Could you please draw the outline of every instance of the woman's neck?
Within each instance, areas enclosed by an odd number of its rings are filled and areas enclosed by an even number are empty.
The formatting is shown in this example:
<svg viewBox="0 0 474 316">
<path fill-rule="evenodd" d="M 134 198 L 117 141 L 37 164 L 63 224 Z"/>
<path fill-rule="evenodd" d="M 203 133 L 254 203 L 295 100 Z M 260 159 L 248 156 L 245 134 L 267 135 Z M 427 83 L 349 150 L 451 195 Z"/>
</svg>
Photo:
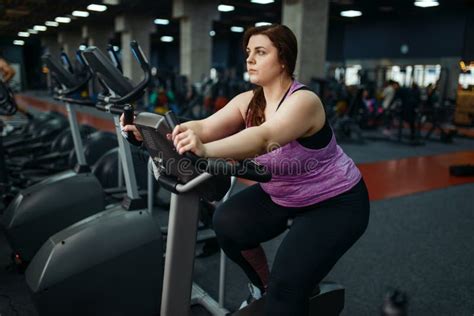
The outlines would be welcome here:
<svg viewBox="0 0 474 316">
<path fill-rule="evenodd" d="M 279 103 L 292 84 L 293 80 L 290 76 L 285 76 L 278 78 L 267 85 L 263 86 L 263 90 L 265 98 L 267 104 L 275 104 Z"/>
</svg>

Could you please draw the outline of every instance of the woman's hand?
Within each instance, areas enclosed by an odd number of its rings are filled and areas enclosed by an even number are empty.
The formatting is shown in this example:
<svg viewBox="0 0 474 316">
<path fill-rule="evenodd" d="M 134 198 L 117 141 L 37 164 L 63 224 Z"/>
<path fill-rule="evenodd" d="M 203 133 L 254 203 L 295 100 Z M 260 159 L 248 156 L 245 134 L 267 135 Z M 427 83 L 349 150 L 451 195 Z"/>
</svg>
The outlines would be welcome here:
<svg viewBox="0 0 474 316">
<path fill-rule="evenodd" d="M 136 140 L 141 142 L 142 140 L 143 142 L 143 138 L 142 136 L 138 130 L 135 125 L 131 124 L 127 125 L 124 125 L 124 115 L 123 113 L 120 117 L 120 124 L 122 132 L 132 132 Z"/>
<path fill-rule="evenodd" d="M 172 140 L 175 147 L 178 153 L 181 154 L 188 151 L 192 152 L 196 155 L 200 157 L 206 157 L 206 150 L 205 146 L 194 132 L 194 131 L 190 129 L 183 125 L 177 125 L 174 129 L 171 135 L 169 133 L 168 137 Z"/>
</svg>

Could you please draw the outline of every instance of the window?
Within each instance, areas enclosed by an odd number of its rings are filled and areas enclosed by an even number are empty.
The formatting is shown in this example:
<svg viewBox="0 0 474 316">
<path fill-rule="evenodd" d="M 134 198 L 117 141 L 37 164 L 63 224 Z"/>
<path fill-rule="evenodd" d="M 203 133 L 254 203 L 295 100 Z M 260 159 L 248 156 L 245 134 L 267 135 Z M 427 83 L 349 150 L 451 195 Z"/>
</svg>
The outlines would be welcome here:
<svg viewBox="0 0 474 316">
<path fill-rule="evenodd" d="M 354 85 L 358 85 L 360 84 L 360 80 L 359 71 L 363 68 L 359 65 L 354 65 L 346 68 L 345 79 L 345 83 L 347 86 Z"/>
<path fill-rule="evenodd" d="M 470 70 L 470 71 L 463 73 L 460 74 L 459 79 L 459 85 L 461 85 L 463 89 L 468 89 L 470 85 L 471 86 L 474 86 L 474 77 L 473 70 Z"/>
</svg>

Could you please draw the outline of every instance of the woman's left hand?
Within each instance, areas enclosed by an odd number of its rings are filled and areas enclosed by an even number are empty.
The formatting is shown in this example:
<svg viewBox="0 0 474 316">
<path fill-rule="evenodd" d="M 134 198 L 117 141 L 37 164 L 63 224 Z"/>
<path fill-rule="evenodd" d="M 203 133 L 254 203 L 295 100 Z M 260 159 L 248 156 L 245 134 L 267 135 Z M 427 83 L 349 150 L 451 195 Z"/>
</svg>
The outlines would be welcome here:
<svg viewBox="0 0 474 316">
<path fill-rule="evenodd" d="M 177 125 L 171 134 L 171 138 L 178 153 L 182 154 L 188 151 L 192 152 L 196 155 L 200 157 L 206 157 L 206 150 L 205 146 L 194 132 L 194 131 L 182 125 Z"/>
</svg>

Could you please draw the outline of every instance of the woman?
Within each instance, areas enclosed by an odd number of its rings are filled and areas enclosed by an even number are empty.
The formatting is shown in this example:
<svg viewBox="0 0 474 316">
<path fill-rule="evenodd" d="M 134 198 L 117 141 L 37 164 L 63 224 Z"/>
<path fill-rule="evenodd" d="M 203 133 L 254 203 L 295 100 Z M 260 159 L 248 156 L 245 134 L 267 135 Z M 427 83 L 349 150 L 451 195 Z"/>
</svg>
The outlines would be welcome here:
<svg viewBox="0 0 474 316">
<path fill-rule="evenodd" d="M 254 90 L 241 93 L 230 101 L 222 110 L 203 120 L 186 122 L 176 127 L 170 136 L 179 153 L 190 151 L 201 157 L 217 157 L 237 159 L 254 158 L 272 171 L 272 179 L 269 183 L 253 185 L 234 195 L 216 210 L 213 221 L 218 240 L 225 253 L 244 270 L 250 281 L 251 297 L 256 299 L 266 294 L 265 315 L 306 315 L 308 311 L 308 299 L 312 291 L 327 274 L 337 261 L 355 242 L 365 230 L 368 222 L 369 206 L 368 194 L 360 173 L 351 159 L 347 157 L 336 143 L 332 130 L 326 120 L 324 109 L 318 97 L 293 78 L 296 61 L 297 47 L 296 38 L 288 27 L 280 25 L 270 25 L 248 29 L 244 36 L 244 47 L 247 53 L 246 65 L 251 82 L 257 86 Z M 260 244 L 277 236 L 286 230 L 288 219 L 294 220 L 291 228 L 279 247 L 270 273 L 265 255 Z M 136 138 L 142 139 L 134 126 L 126 125 L 123 130 L 134 132 Z"/>
</svg>

